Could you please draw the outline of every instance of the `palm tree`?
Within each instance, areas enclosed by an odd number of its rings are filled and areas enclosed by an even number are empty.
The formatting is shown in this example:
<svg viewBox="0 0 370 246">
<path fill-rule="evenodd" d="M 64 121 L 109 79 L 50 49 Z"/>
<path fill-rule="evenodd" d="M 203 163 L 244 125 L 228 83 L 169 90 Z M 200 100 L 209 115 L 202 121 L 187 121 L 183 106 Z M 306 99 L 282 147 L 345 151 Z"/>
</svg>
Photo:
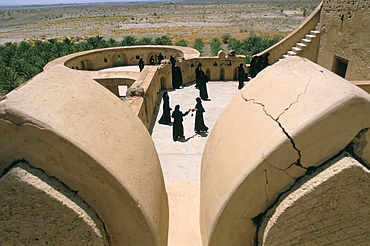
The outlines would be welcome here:
<svg viewBox="0 0 370 246">
<path fill-rule="evenodd" d="M 1 89 L 7 93 L 14 89 L 24 82 L 26 81 L 15 71 L 8 67 L 0 67 L 0 85 Z"/>
</svg>

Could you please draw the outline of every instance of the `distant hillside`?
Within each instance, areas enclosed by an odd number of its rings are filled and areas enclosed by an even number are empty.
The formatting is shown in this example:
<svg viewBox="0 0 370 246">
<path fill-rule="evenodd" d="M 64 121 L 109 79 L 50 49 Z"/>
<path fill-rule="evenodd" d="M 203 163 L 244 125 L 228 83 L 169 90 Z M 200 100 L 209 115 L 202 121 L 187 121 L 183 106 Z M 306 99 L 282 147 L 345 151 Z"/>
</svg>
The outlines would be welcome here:
<svg viewBox="0 0 370 246">
<path fill-rule="evenodd" d="M 171 2 L 174 3 L 178 2 L 185 3 L 239 3 L 254 2 L 252 3 L 259 2 L 263 3 L 270 2 L 276 3 L 280 2 L 289 3 L 289 2 L 294 3 L 298 3 L 303 2 L 308 3 L 306 2 L 313 3 L 317 3 L 317 4 L 321 2 L 320 0 L 230 0 L 232 1 L 228 0 L 176 0 L 172 1 L 168 1 L 170 4 Z"/>
</svg>

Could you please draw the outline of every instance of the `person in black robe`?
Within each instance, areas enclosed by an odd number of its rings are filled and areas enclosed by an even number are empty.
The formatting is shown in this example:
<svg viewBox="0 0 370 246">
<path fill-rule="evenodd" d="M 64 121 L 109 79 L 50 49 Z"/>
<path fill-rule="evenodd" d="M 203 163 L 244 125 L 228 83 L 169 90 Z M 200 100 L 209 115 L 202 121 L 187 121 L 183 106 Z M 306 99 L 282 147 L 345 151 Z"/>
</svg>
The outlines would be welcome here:
<svg viewBox="0 0 370 246">
<path fill-rule="evenodd" d="M 176 61 L 176 60 L 171 54 L 170 56 L 170 62 L 172 65 L 173 67 L 175 65 Z"/>
<path fill-rule="evenodd" d="M 257 75 L 258 71 L 258 56 L 253 56 L 252 60 L 251 58 L 250 69 L 250 74 L 251 78 L 253 78 Z"/>
<path fill-rule="evenodd" d="M 267 53 L 263 54 L 262 57 L 261 66 L 261 70 L 265 68 L 270 65 L 268 59 L 270 58 L 268 58 L 270 54 L 268 51 Z"/>
<path fill-rule="evenodd" d="M 200 98 L 203 100 L 209 100 L 208 96 L 208 92 L 207 87 L 208 77 L 204 72 L 200 66 L 200 75 L 198 87 L 200 95 Z"/>
<path fill-rule="evenodd" d="M 243 88 L 244 86 L 245 77 L 246 77 L 244 68 L 243 67 L 243 63 L 240 63 L 240 66 L 238 68 L 238 78 L 239 82 L 238 87 L 239 90 Z"/>
<path fill-rule="evenodd" d="M 172 118 L 174 119 L 173 124 L 173 141 L 176 141 L 180 139 L 185 137 L 184 134 L 183 121 L 183 117 L 187 115 L 189 113 L 189 109 L 187 112 L 183 113 L 180 110 L 180 105 L 176 105 L 175 108 L 175 109 L 172 114 Z"/>
<path fill-rule="evenodd" d="M 160 52 L 157 58 L 158 60 L 158 64 L 161 64 L 161 62 L 164 58 L 164 56 L 160 53 L 162 52 Z"/>
<path fill-rule="evenodd" d="M 207 132 L 209 128 L 205 125 L 204 120 L 203 114 L 205 111 L 204 107 L 203 109 L 201 98 L 197 97 L 199 98 L 196 98 L 196 103 L 197 101 L 195 108 L 191 110 L 195 112 L 196 110 L 194 131 L 197 133 Z"/>
<path fill-rule="evenodd" d="M 195 89 L 196 87 L 198 90 L 199 85 L 198 87 L 200 79 L 201 75 L 201 71 L 200 71 L 201 69 L 199 68 L 202 68 L 202 64 L 200 63 L 199 63 L 196 68 L 195 71 L 196 80 Z"/>
<path fill-rule="evenodd" d="M 169 101 L 169 96 L 167 91 L 166 90 L 163 94 L 162 98 L 163 102 L 163 112 L 161 117 L 158 123 L 162 124 L 166 124 L 167 125 L 171 123 L 171 112 L 169 111 L 173 110 L 170 108 Z"/>
<path fill-rule="evenodd" d="M 153 54 L 152 56 L 151 56 L 149 61 L 150 65 L 155 65 L 155 62 Z"/>
<path fill-rule="evenodd" d="M 142 58 L 141 57 L 138 63 L 138 67 L 139 65 L 140 73 L 144 68 L 144 62 Z"/>
<path fill-rule="evenodd" d="M 173 89 L 178 89 L 183 85 L 183 81 L 182 74 L 180 67 L 179 68 L 176 64 L 172 69 L 172 85 Z"/>
</svg>

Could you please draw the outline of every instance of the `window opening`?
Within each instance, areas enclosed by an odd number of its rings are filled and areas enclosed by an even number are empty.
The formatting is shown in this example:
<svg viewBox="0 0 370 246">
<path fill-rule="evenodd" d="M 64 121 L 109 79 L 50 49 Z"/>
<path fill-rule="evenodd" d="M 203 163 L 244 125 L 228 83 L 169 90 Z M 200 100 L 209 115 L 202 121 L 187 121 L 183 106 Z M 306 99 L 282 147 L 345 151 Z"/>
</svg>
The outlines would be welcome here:
<svg viewBox="0 0 370 246">
<path fill-rule="evenodd" d="M 348 60 L 342 58 L 337 56 L 334 57 L 333 69 L 332 71 L 342 77 L 345 78 L 346 73 L 348 65 Z"/>
</svg>

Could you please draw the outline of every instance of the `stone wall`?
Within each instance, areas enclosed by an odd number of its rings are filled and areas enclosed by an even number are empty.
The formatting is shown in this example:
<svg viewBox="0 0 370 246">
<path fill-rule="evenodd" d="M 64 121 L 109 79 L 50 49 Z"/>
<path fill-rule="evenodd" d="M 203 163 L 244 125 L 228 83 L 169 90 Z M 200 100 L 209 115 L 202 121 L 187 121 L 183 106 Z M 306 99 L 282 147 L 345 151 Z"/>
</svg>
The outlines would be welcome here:
<svg viewBox="0 0 370 246">
<path fill-rule="evenodd" d="M 369 242 L 369 234 L 370 218 L 368 206 L 368 202 L 370 190 L 370 174 L 369 169 L 349 154 L 345 152 L 339 156 L 332 159 L 326 163 L 297 181 L 291 189 L 279 199 L 275 206 L 268 211 L 258 232 L 258 245 L 361 245 L 367 245 Z"/>
<path fill-rule="evenodd" d="M 1 189 L 0 198 L 1 220 L 0 241 L 2 245 L 53 245 L 57 243 L 63 245 L 109 245 L 107 236 L 102 222 L 97 215 L 78 195 L 56 179 L 47 175 L 43 171 L 34 168 L 22 161 L 13 164 L 7 172 L 0 179 Z"/>
<path fill-rule="evenodd" d="M 338 0 L 327 0 L 323 2 L 322 18 L 322 24 L 319 54 L 317 63 L 322 66 L 334 72 L 336 59 L 342 59 L 346 60 L 348 64 L 347 71 L 345 78 L 351 81 L 370 80 L 370 69 L 369 65 L 370 61 L 370 42 L 367 34 L 370 33 L 370 6 L 367 0 L 350 1 Z"/>
</svg>

